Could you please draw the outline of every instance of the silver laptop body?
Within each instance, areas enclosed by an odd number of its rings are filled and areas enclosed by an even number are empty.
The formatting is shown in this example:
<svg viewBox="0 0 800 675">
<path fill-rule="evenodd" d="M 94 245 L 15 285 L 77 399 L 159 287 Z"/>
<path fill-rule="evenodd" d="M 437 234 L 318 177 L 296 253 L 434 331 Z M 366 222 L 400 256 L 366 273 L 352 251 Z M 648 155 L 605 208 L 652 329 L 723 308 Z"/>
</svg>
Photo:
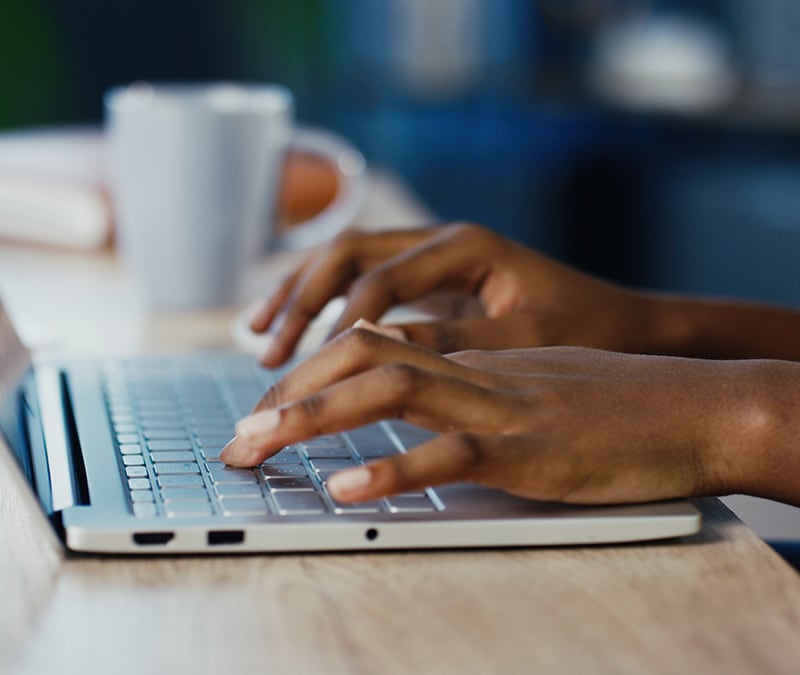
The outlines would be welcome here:
<svg viewBox="0 0 800 675">
<path fill-rule="evenodd" d="M 33 364 L 0 303 L 0 431 L 46 514 L 68 549 L 86 552 L 139 554 L 465 548 L 611 543 L 685 536 L 700 530 L 700 514 L 685 500 L 632 506 L 574 507 L 523 500 L 493 489 L 467 484 L 443 486 L 358 505 L 337 504 L 326 492 L 326 477 L 338 469 L 410 449 L 431 434 L 393 419 L 343 434 L 322 437 L 286 448 L 255 470 L 231 470 L 218 461 L 218 453 L 232 434 L 234 421 L 248 412 L 275 374 L 258 368 L 251 358 L 231 352 L 122 359 L 73 359 Z"/>
</svg>

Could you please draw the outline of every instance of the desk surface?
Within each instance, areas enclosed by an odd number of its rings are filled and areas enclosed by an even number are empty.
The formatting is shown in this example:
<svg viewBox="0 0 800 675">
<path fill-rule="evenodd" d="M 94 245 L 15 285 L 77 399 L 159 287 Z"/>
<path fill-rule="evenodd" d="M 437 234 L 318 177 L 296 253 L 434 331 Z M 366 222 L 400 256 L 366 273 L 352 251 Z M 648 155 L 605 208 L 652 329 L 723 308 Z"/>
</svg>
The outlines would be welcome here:
<svg viewBox="0 0 800 675">
<path fill-rule="evenodd" d="M 0 455 L 0 672 L 28 673 L 269 672 L 336 673 L 452 672 L 643 673 L 708 672 L 791 673 L 800 661 L 800 577 L 715 499 L 699 501 L 706 523 L 700 535 L 676 541 L 635 545 L 487 551 L 188 557 L 152 559 L 66 556 L 5 453 Z M 182 316 L 148 316 L 138 310 L 125 272 L 112 254 L 65 254 L 0 244 L 0 289 L 27 339 L 41 351 L 77 353 L 118 352 L 230 344 L 230 311 Z M 410 213 L 387 208 L 394 197 L 383 185 L 378 210 L 395 223 Z"/>
</svg>

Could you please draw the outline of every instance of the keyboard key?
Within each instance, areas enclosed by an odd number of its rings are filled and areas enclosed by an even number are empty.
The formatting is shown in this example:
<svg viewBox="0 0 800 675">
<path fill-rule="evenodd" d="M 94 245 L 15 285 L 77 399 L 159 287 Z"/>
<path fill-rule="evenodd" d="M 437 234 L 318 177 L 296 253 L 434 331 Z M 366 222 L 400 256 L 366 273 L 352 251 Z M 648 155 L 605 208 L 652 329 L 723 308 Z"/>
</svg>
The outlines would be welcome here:
<svg viewBox="0 0 800 675">
<path fill-rule="evenodd" d="M 424 512 L 435 511 L 436 507 L 426 495 L 418 496 L 395 495 L 387 498 L 390 510 L 394 513 L 415 512 Z"/>
<path fill-rule="evenodd" d="M 148 478 L 140 478 L 130 478 L 128 481 L 129 488 L 132 490 L 151 490 L 151 484 Z"/>
<path fill-rule="evenodd" d="M 307 476 L 308 472 L 304 464 L 274 464 L 269 461 L 260 466 L 260 472 L 265 479 L 272 477 Z"/>
<path fill-rule="evenodd" d="M 352 430 L 346 434 L 358 452 L 362 457 L 369 458 L 385 457 L 397 454 L 400 451 L 388 436 L 383 428 L 380 424 L 375 424 Z"/>
<path fill-rule="evenodd" d="M 155 516 L 157 512 L 156 507 L 154 503 L 142 502 L 133 502 L 133 508 L 134 514 L 138 517 L 150 517 Z"/>
<path fill-rule="evenodd" d="M 117 440 L 120 445 L 138 443 L 140 439 L 138 434 L 117 434 Z"/>
<path fill-rule="evenodd" d="M 341 447 L 343 444 L 341 439 L 335 435 L 325 435 L 316 437 L 303 442 L 302 445 L 307 450 L 311 448 L 316 449 L 330 447 Z"/>
<path fill-rule="evenodd" d="M 200 447 L 200 451 L 206 461 L 216 462 L 220 461 L 219 456 L 221 453 L 224 446 L 218 446 L 206 447 Z"/>
<path fill-rule="evenodd" d="M 212 398 L 207 400 L 198 399 L 185 401 L 186 408 L 189 412 L 191 417 L 197 420 L 202 420 L 215 417 L 227 410 L 227 404 L 221 399 Z"/>
<path fill-rule="evenodd" d="M 334 474 L 338 472 L 338 470 L 320 470 L 316 472 L 319 478 L 319 479 L 323 484 L 327 483 L 328 479 Z"/>
<path fill-rule="evenodd" d="M 148 441 L 147 445 L 150 451 L 167 451 L 190 450 L 192 449 L 192 442 L 188 439 L 183 440 L 158 440 Z"/>
<path fill-rule="evenodd" d="M 146 477 L 148 474 L 146 467 L 142 466 L 128 466 L 125 468 L 126 476 L 129 478 Z"/>
<path fill-rule="evenodd" d="M 194 462 L 166 462 L 164 463 L 156 463 L 154 467 L 157 474 L 194 474 L 201 473 L 198 464 Z"/>
<path fill-rule="evenodd" d="M 414 490 L 396 494 L 395 497 L 403 497 L 401 498 L 410 497 L 425 497 L 427 493 L 425 489 L 421 489 L 417 490 Z"/>
<path fill-rule="evenodd" d="M 235 483 L 233 484 L 219 483 L 215 485 L 215 491 L 220 498 L 253 497 L 263 498 L 260 485 L 252 483 Z"/>
<path fill-rule="evenodd" d="M 209 497 L 204 487 L 166 487 L 161 489 L 161 493 L 162 499 L 166 502 L 201 501 L 208 501 Z"/>
<path fill-rule="evenodd" d="M 193 452 L 189 451 L 159 451 L 150 453 L 151 460 L 154 462 L 191 462 L 195 460 L 195 456 Z"/>
<path fill-rule="evenodd" d="M 197 423 L 192 426 L 192 430 L 195 435 L 199 437 L 210 438 L 215 438 L 227 437 L 229 441 L 233 437 L 234 431 L 234 426 L 232 422 L 227 422 L 224 424 L 213 426 L 205 424 Z"/>
<path fill-rule="evenodd" d="M 273 494 L 280 514 L 283 515 L 298 515 L 320 513 L 327 511 L 321 497 L 315 492 L 311 491 L 282 491 Z"/>
<path fill-rule="evenodd" d="M 185 417 L 180 411 L 143 411 L 139 413 L 140 424 L 144 429 L 170 428 L 174 426 L 178 426 L 184 429 L 186 422 Z"/>
<path fill-rule="evenodd" d="M 168 440 L 189 441 L 187 433 L 184 429 L 155 429 L 153 430 L 145 431 L 145 437 L 148 441 L 152 440 L 156 441 L 161 440 Z"/>
<path fill-rule="evenodd" d="M 180 408 L 177 404 L 171 403 L 165 404 L 149 405 L 143 402 L 139 402 L 137 406 L 138 417 L 140 422 L 147 423 L 168 420 L 182 420 L 185 416 Z"/>
<path fill-rule="evenodd" d="M 148 419 L 142 422 L 141 426 L 145 431 L 170 430 L 186 430 L 186 421 L 181 417 L 176 417 L 174 418 L 165 418 L 157 420 Z"/>
<path fill-rule="evenodd" d="M 267 505 L 263 499 L 245 498 L 237 499 L 225 499 L 220 502 L 220 507 L 223 514 L 227 516 L 261 515 L 269 513 Z"/>
<path fill-rule="evenodd" d="M 279 490 L 311 490 L 315 489 L 315 485 L 309 476 L 298 476 L 296 477 L 277 477 L 268 479 L 268 485 L 270 489 L 274 491 Z"/>
<path fill-rule="evenodd" d="M 295 464 L 300 462 L 300 458 L 294 446 L 290 446 L 282 449 L 265 461 L 271 464 L 277 464 L 282 463 Z"/>
<path fill-rule="evenodd" d="M 140 455 L 124 455 L 122 458 L 124 466 L 131 466 L 144 465 L 144 458 Z"/>
<path fill-rule="evenodd" d="M 351 504 L 349 503 L 342 503 L 332 500 L 334 505 L 334 512 L 338 514 L 351 513 L 376 513 L 381 512 L 384 510 L 382 502 L 378 501 L 372 501 L 368 502 Z"/>
<path fill-rule="evenodd" d="M 204 502 L 200 501 L 187 501 L 185 502 L 171 502 L 165 503 L 164 508 L 168 517 L 181 517 L 204 516 L 212 514 L 212 506 L 208 501 Z"/>
<path fill-rule="evenodd" d="M 203 478 L 199 475 L 185 474 L 181 474 L 177 475 L 160 475 L 158 478 L 158 484 L 162 489 L 170 487 L 180 487 L 203 486 L 205 485 Z"/>
<path fill-rule="evenodd" d="M 138 444 L 124 444 L 119 447 L 121 454 L 125 455 L 130 454 L 142 454 L 142 447 Z"/>
<path fill-rule="evenodd" d="M 181 409 L 179 404 L 176 399 L 170 398 L 158 399 L 154 398 L 150 398 L 143 400 L 140 396 L 136 402 L 136 406 L 139 412 L 144 416 L 156 416 L 160 415 L 174 417 L 179 417 L 181 414 Z"/>
<path fill-rule="evenodd" d="M 202 447 L 214 447 L 219 446 L 221 447 L 227 444 L 233 437 L 233 429 L 231 433 L 221 436 L 214 436 L 196 435 L 197 443 Z"/>
<path fill-rule="evenodd" d="M 257 483 L 257 478 L 251 469 L 239 469 L 231 468 L 223 464 L 214 463 L 207 465 L 213 481 L 216 483 Z"/>
<path fill-rule="evenodd" d="M 135 490 L 130 493 L 133 502 L 154 502 L 154 497 L 153 492 L 149 490 Z"/>
<path fill-rule="evenodd" d="M 131 423 L 114 423 L 114 429 L 117 434 L 134 434 L 138 432 L 138 428 L 135 424 Z"/>
<path fill-rule="evenodd" d="M 192 424 L 194 428 L 198 429 L 207 428 L 219 430 L 221 428 L 225 429 L 227 433 L 234 425 L 234 418 L 227 412 L 218 410 L 211 414 L 207 413 L 201 416 L 189 415 L 187 417 Z"/>
<path fill-rule="evenodd" d="M 109 412 L 112 418 L 115 422 L 119 421 L 120 423 L 131 422 L 135 421 L 135 415 L 131 405 L 124 403 L 113 403 L 113 402 L 108 405 Z"/>
<path fill-rule="evenodd" d="M 351 459 L 352 455 L 348 449 L 340 445 L 336 446 L 306 447 L 306 452 L 309 458 L 315 459 L 322 458 L 332 458 Z"/>
<path fill-rule="evenodd" d="M 314 459 L 310 462 L 313 468 L 318 471 L 337 471 L 349 468 L 351 468 L 357 464 L 357 462 L 351 458 L 349 459 L 330 459 L 322 458 L 320 459 Z"/>
</svg>

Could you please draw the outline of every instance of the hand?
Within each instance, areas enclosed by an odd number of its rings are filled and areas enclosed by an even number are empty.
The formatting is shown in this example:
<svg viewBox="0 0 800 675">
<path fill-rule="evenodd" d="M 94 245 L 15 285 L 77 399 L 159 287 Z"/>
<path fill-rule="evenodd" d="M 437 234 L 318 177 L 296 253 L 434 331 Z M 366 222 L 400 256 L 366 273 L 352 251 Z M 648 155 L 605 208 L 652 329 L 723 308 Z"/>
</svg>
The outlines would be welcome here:
<svg viewBox="0 0 800 675">
<path fill-rule="evenodd" d="M 360 318 L 376 322 L 391 306 L 418 300 L 440 291 L 454 292 L 479 302 L 478 316 L 461 315 L 429 323 L 406 324 L 399 329 L 408 340 L 442 353 L 471 349 L 500 349 L 549 345 L 578 345 L 625 351 L 647 351 L 648 306 L 643 296 L 587 276 L 476 225 L 452 225 L 438 228 L 365 234 L 348 230 L 309 258 L 275 292 L 253 319 L 251 326 L 256 333 L 270 330 L 273 339 L 261 362 L 272 368 L 288 360 L 309 323 L 331 298 L 347 293 L 347 305 L 330 336 L 336 336 Z"/>
<path fill-rule="evenodd" d="M 403 455 L 332 475 L 327 486 L 336 500 L 357 502 L 453 481 L 477 481 L 527 498 L 574 503 L 626 503 L 738 491 L 778 494 L 761 482 L 768 464 L 773 474 L 778 465 L 763 456 L 781 445 L 774 422 L 793 409 L 794 402 L 778 415 L 772 407 L 777 392 L 798 391 L 798 366 L 781 362 L 713 361 L 621 354 L 582 348 L 519 349 L 501 352 L 470 351 L 444 357 L 419 346 L 400 342 L 371 330 L 355 328 L 333 340 L 268 390 L 253 415 L 239 422 L 236 438 L 226 447 L 221 459 L 236 466 L 255 466 L 286 445 L 320 434 L 332 433 L 387 418 L 400 418 L 442 434 Z M 787 472 L 789 489 L 778 498 L 800 500 L 800 466 Z"/>
</svg>

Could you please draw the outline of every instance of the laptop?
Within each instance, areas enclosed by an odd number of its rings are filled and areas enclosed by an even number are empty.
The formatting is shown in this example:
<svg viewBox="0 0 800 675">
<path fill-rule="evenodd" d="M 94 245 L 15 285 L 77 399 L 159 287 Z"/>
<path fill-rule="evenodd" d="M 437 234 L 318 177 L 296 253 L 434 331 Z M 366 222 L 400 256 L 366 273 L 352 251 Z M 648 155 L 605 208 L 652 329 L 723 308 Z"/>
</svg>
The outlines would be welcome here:
<svg viewBox="0 0 800 675">
<path fill-rule="evenodd" d="M 356 505 L 336 503 L 326 491 L 327 477 L 337 470 L 411 449 L 432 434 L 397 420 L 387 420 L 345 433 L 317 438 L 285 448 L 255 469 L 231 469 L 219 461 L 219 451 L 232 436 L 235 420 L 246 414 L 277 374 L 258 367 L 253 357 L 238 353 L 197 353 L 105 359 L 69 358 L 33 362 L 0 302 L 0 452 L 11 452 L 58 536 L 70 551 L 108 554 L 161 554 L 510 547 L 591 544 L 652 540 L 690 535 L 701 529 L 700 513 L 686 500 L 628 506 L 576 507 L 521 499 L 490 488 L 468 484 L 439 486 Z"/>
</svg>

